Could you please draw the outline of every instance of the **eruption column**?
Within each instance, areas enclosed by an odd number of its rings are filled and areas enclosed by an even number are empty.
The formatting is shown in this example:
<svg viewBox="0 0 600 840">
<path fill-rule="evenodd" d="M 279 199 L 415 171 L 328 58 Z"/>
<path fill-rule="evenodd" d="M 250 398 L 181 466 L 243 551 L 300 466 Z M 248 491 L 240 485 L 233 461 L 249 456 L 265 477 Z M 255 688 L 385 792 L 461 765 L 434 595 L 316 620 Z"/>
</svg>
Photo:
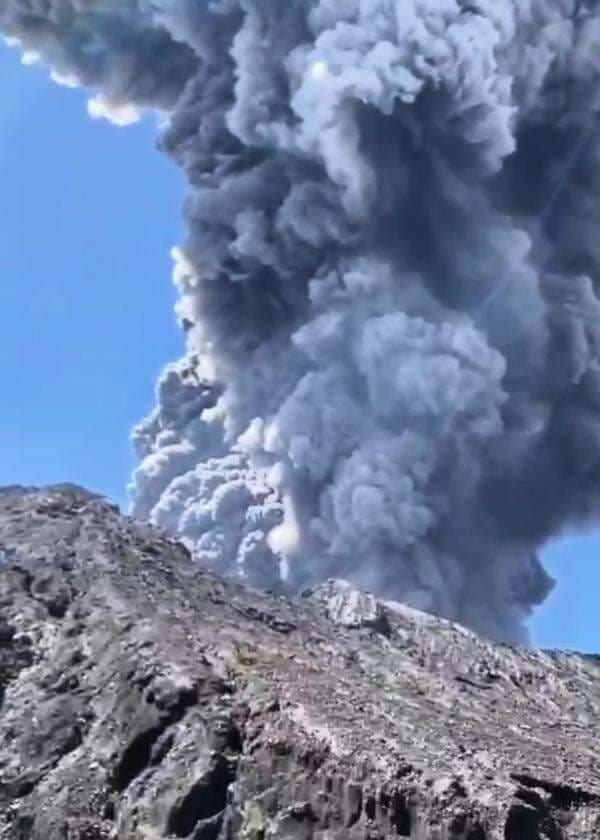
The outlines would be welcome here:
<svg viewBox="0 0 600 840">
<path fill-rule="evenodd" d="M 165 371 L 157 387 L 157 408 L 133 433 L 140 464 L 133 478 L 134 511 L 186 538 L 200 561 L 257 585 L 298 587 L 336 575 L 506 640 L 522 640 L 526 617 L 552 586 L 535 553 L 549 538 L 598 515 L 600 479 L 599 129 L 600 9 L 592 0 L 131 0 L 0 0 L 0 28 L 50 64 L 57 76 L 95 88 L 92 110 L 123 124 L 148 107 L 166 114 L 160 146 L 188 175 L 187 240 L 176 253 L 177 312 L 186 334 L 187 354 Z"/>
</svg>

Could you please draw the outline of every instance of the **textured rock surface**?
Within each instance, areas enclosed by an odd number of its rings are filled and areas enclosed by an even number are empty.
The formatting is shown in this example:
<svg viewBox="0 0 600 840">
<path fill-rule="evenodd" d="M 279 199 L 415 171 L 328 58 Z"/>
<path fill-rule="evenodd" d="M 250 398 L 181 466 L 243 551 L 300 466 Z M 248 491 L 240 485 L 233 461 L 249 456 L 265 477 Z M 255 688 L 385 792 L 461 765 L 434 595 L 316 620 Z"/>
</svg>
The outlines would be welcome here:
<svg viewBox="0 0 600 840">
<path fill-rule="evenodd" d="M 110 504 L 79 489 L 67 486 L 36 491 L 16 488 L 0 491 L 0 688 L 0 838 L 15 840 L 148 840 L 165 837 L 199 840 L 412 837 L 421 840 L 562 840 L 600 837 L 600 663 L 590 656 L 527 651 L 489 644 L 461 628 L 396 605 L 378 605 L 336 582 L 295 602 L 248 590 L 192 566 L 184 548 L 146 526 L 123 519 Z"/>
</svg>

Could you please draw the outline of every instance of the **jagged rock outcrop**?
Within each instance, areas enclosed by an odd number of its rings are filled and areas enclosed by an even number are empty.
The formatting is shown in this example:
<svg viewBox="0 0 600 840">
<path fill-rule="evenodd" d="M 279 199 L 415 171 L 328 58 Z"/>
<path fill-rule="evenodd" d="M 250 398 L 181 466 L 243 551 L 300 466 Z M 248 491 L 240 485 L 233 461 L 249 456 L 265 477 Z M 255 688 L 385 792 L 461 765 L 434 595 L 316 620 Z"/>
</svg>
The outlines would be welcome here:
<svg viewBox="0 0 600 840">
<path fill-rule="evenodd" d="M 492 645 L 462 628 L 393 604 L 380 604 L 335 581 L 292 601 L 250 590 L 196 567 L 182 546 L 145 525 L 122 518 L 111 504 L 78 488 L 63 486 L 41 490 L 10 488 L 0 492 L 0 839 L 5 840 L 152 840 L 163 837 L 196 840 L 308 840 L 409 837 L 424 840 L 581 840 L 600 837 L 600 660 L 576 654 L 537 652 Z"/>
</svg>

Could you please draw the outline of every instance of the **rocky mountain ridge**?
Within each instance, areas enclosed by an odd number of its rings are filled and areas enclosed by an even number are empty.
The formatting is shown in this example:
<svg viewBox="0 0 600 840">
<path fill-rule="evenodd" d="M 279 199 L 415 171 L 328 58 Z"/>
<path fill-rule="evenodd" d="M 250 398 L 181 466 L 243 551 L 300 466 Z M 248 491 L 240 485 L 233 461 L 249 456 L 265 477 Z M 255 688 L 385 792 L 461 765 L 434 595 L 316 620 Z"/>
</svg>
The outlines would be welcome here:
<svg viewBox="0 0 600 840">
<path fill-rule="evenodd" d="M 571 653 L 533 651 L 492 644 L 460 627 L 395 604 L 384 604 L 344 583 L 331 581 L 293 600 L 258 592 L 193 565 L 185 548 L 149 526 L 122 517 L 112 504 L 77 487 L 63 485 L 43 489 L 5 488 L 0 495 L 0 840 L 151 840 L 170 837 L 191 840 L 360 840 L 401 837 L 428 840 L 581 840 L 600 837 L 600 659 Z"/>
</svg>

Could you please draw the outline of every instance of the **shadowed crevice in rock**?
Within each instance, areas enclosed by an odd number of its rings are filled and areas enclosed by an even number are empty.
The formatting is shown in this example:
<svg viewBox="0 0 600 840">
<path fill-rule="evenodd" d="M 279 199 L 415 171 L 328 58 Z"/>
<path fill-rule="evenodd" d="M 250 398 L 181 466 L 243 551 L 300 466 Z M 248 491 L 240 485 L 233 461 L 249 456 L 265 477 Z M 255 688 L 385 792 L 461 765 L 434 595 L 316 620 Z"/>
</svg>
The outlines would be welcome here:
<svg viewBox="0 0 600 840">
<path fill-rule="evenodd" d="M 568 809 L 581 806 L 596 806 L 600 804 L 600 796 L 596 793 L 592 793 L 563 783 L 535 778 L 526 774 L 512 774 L 513 779 L 532 791 L 538 790 L 548 794 L 548 800 L 552 806 L 562 809 Z"/>
<path fill-rule="evenodd" d="M 400 837 L 411 837 L 412 816 L 405 797 L 400 793 L 396 792 L 391 798 L 390 807 L 390 822 L 396 834 Z"/>
<path fill-rule="evenodd" d="M 113 786 L 118 792 L 123 792 L 138 775 L 149 765 L 153 747 L 165 729 L 161 724 L 138 735 L 126 748 L 115 773 Z"/>
<path fill-rule="evenodd" d="M 194 688 L 189 690 L 182 690 L 179 694 L 175 703 L 162 717 L 159 723 L 139 733 L 125 749 L 114 774 L 113 787 L 120 792 L 124 791 L 139 774 L 148 767 L 152 760 L 154 750 L 162 736 L 169 727 L 181 721 L 187 710 L 198 702 L 198 691 Z M 163 741 L 158 753 L 162 758 L 166 754 L 168 741 Z"/>
<path fill-rule="evenodd" d="M 188 792 L 174 805 L 169 815 L 167 826 L 167 833 L 179 838 L 187 838 L 200 823 L 204 823 L 204 832 L 201 840 L 209 840 L 209 836 L 213 830 L 215 839 L 218 835 L 221 827 L 224 812 L 227 802 L 227 796 L 230 785 L 234 782 L 236 775 L 236 764 L 221 756 L 217 756 L 212 766 L 202 778 L 195 782 Z"/>
<path fill-rule="evenodd" d="M 504 840 L 545 840 L 545 838 L 551 838 L 551 840 L 562 840 L 561 836 L 552 831 L 550 835 L 547 831 L 542 835 L 542 826 L 544 819 L 543 815 L 535 808 L 523 803 L 516 803 L 510 809 L 504 832 Z"/>
</svg>

